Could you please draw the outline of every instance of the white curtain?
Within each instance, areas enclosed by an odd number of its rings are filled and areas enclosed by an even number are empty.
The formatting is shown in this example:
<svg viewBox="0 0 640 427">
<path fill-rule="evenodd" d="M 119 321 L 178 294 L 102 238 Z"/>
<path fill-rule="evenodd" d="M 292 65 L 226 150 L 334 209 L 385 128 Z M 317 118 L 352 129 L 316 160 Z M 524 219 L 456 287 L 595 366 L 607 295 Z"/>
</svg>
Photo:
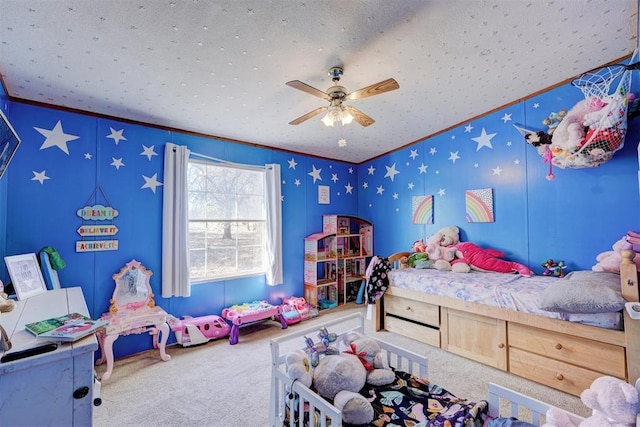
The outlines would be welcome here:
<svg viewBox="0 0 640 427">
<path fill-rule="evenodd" d="M 283 283 L 282 242 L 282 218 L 280 164 L 265 164 L 266 216 L 267 231 L 266 266 L 266 281 L 268 285 L 278 285 Z"/>
<path fill-rule="evenodd" d="M 180 146 L 167 142 L 165 146 L 164 169 L 162 236 L 162 297 L 167 298 L 174 296 L 189 297 L 191 293 L 189 269 L 188 228 L 188 192 L 187 173 L 190 150 L 185 146 Z"/>
</svg>

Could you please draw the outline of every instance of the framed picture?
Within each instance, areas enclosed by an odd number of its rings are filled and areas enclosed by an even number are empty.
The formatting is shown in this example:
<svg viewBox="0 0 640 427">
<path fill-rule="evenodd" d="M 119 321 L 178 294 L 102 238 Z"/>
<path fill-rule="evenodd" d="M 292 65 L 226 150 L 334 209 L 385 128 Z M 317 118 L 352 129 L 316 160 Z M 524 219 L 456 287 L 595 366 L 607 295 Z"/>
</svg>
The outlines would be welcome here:
<svg viewBox="0 0 640 427">
<path fill-rule="evenodd" d="M 3 176 L 21 141 L 17 134 L 0 108 L 0 179 Z"/>
<path fill-rule="evenodd" d="M 5 257 L 5 262 L 18 300 L 23 300 L 35 295 L 45 292 L 47 290 L 45 284 L 35 253 L 25 254 Z"/>
</svg>

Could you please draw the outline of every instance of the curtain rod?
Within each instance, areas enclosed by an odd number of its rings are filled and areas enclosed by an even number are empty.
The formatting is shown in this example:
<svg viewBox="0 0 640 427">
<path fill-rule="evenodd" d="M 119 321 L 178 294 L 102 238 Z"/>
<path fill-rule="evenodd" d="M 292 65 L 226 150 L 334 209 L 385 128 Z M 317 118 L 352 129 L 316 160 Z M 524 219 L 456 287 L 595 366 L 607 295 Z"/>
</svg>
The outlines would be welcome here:
<svg viewBox="0 0 640 427">
<path fill-rule="evenodd" d="M 263 170 L 267 167 L 262 166 L 243 164 L 233 162 L 213 157 L 198 153 L 192 151 L 189 156 L 197 157 L 203 159 L 221 163 L 240 168 L 243 168 L 255 170 Z"/>
</svg>

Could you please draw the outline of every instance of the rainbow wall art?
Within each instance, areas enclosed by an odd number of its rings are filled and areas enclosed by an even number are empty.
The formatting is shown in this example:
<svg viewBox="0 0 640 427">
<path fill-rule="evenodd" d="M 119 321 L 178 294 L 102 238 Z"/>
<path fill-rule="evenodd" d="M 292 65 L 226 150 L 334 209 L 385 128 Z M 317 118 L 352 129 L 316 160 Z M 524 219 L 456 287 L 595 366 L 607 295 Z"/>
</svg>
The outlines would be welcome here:
<svg viewBox="0 0 640 427">
<path fill-rule="evenodd" d="M 468 223 L 483 222 L 494 222 L 493 199 L 493 190 L 490 188 L 484 188 L 486 189 L 468 190 L 465 192 L 466 210 L 466 218 Z"/>
<path fill-rule="evenodd" d="M 433 195 L 428 195 L 426 196 L 415 196 L 412 198 L 413 220 L 413 224 L 433 224 Z"/>
</svg>

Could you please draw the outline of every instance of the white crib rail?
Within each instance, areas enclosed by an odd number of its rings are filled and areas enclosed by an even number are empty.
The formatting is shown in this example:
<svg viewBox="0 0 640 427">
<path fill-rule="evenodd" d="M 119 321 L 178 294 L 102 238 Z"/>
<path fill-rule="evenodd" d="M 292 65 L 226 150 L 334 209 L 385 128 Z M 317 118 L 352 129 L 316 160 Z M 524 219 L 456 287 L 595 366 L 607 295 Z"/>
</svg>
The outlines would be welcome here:
<svg viewBox="0 0 640 427">
<path fill-rule="evenodd" d="M 302 337 L 315 335 L 322 326 L 339 335 L 352 331 L 364 333 L 364 319 L 360 312 L 321 324 L 320 325 L 300 330 L 271 340 L 272 368 L 270 413 L 270 423 L 272 427 L 279 427 L 283 425 L 286 415 L 286 408 L 292 408 L 295 402 L 290 396 L 294 393 L 298 395 L 297 411 L 299 415 L 297 424 L 292 420 L 288 420 L 291 426 L 302 426 L 304 422 L 305 404 L 308 405 L 306 412 L 315 416 L 316 409 L 319 413 L 315 425 L 321 426 L 342 427 L 342 418 L 341 413 L 337 408 L 308 388 L 298 382 L 292 382 L 286 374 L 285 359 L 286 354 L 294 349 L 303 347 Z M 392 344 L 370 336 L 377 341 L 386 353 L 387 360 L 390 366 L 418 376 L 427 379 L 428 371 L 428 363 L 426 357 L 401 348 Z"/>
<path fill-rule="evenodd" d="M 552 405 L 533 398 L 493 383 L 489 383 L 488 387 L 489 391 L 489 416 L 494 417 L 514 417 L 521 420 L 525 420 L 535 425 L 540 426 L 544 423 L 547 410 L 553 407 Z M 567 414 L 574 425 L 578 425 L 584 418 L 566 411 L 559 409 Z M 506 404 L 509 408 L 509 412 L 505 413 L 502 409 Z"/>
</svg>

